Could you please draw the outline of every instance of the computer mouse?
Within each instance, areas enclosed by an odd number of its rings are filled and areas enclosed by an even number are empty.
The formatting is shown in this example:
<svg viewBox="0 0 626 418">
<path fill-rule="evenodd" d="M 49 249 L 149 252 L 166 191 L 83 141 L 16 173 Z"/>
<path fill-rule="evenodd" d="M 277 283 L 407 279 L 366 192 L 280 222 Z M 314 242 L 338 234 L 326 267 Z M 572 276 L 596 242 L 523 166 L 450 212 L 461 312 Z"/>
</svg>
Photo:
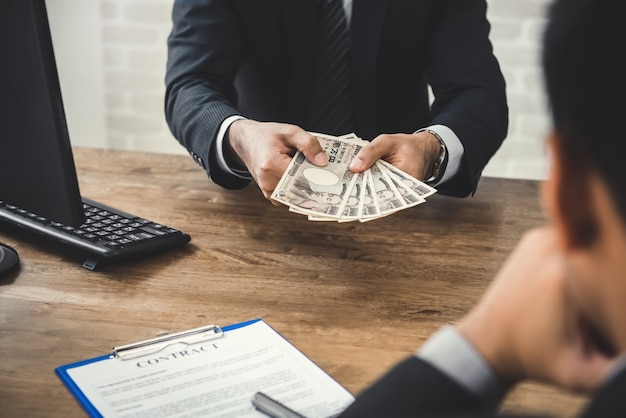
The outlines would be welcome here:
<svg viewBox="0 0 626 418">
<path fill-rule="evenodd" d="M 0 277 L 3 277 L 4 274 L 8 274 L 13 268 L 17 266 L 19 262 L 19 258 L 18 254 L 14 249 L 9 246 L 5 244 L 0 243 Z"/>
</svg>

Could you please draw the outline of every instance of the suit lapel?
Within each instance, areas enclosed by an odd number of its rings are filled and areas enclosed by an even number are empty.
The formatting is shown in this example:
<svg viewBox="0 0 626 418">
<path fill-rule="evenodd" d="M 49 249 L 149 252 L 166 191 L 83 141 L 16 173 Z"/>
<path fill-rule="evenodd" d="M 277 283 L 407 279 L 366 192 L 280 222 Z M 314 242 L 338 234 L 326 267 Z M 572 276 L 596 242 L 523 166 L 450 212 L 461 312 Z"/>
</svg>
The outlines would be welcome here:
<svg viewBox="0 0 626 418">
<path fill-rule="evenodd" d="M 352 34 L 352 62 L 354 67 L 358 70 L 359 78 L 370 81 L 374 80 L 379 48 L 383 29 L 386 22 L 386 16 L 389 0 L 354 0 L 353 4 L 351 28 Z"/>
<path fill-rule="evenodd" d="M 351 27 L 352 36 L 351 40 L 352 66 L 354 92 L 355 98 L 355 121 L 358 133 L 366 139 L 370 139 L 377 129 L 376 112 L 375 82 L 379 51 L 383 30 L 385 26 L 389 0 L 353 0 L 353 5 Z"/>
<path fill-rule="evenodd" d="M 313 84 L 318 36 L 318 9 L 316 0 L 282 0 L 282 8 L 284 13 L 283 20 L 285 28 L 287 50 L 289 55 L 286 60 L 291 66 L 289 70 L 290 77 L 287 87 L 287 97 L 291 97 L 290 110 L 294 121 L 301 125 L 305 122 L 308 112 L 309 101 Z"/>
</svg>

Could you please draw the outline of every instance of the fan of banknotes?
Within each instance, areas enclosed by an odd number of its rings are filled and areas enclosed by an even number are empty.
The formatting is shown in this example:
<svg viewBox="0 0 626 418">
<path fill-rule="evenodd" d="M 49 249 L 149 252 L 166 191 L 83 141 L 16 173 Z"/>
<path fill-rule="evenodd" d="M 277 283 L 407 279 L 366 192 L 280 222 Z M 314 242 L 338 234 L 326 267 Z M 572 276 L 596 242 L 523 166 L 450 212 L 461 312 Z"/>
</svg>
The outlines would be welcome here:
<svg viewBox="0 0 626 418">
<path fill-rule="evenodd" d="M 354 173 L 348 168 L 352 159 L 367 142 L 354 134 L 349 134 L 338 137 L 316 133 L 310 133 L 317 138 L 328 156 L 329 164 L 323 168 L 310 163 L 301 152 L 296 152 L 291 162 L 278 184 L 271 197 L 275 200 L 289 206 L 290 211 L 306 215 L 311 221 L 335 221 L 339 222 L 358 221 L 363 222 L 383 217 L 398 211 L 421 204 L 429 196 L 436 193 L 436 189 L 418 180 L 383 160 L 379 160 L 369 169 L 360 173 Z"/>
</svg>

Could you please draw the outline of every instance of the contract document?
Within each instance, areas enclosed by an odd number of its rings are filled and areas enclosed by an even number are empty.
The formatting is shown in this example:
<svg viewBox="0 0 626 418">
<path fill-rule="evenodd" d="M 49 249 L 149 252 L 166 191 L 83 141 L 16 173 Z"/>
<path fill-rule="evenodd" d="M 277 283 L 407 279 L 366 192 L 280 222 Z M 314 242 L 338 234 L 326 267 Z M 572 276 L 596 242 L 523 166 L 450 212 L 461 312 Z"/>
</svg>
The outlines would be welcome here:
<svg viewBox="0 0 626 418">
<path fill-rule="evenodd" d="M 90 416 L 135 418 L 144 417 L 266 417 L 252 406 L 251 400 L 256 392 L 261 391 L 308 418 L 336 416 L 355 399 L 348 391 L 265 322 L 259 319 L 221 328 L 217 327 L 208 334 L 188 335 L 163 342 L 145 341 L 107 355 L 58 367 L 57 374 Z"/>
</svg>

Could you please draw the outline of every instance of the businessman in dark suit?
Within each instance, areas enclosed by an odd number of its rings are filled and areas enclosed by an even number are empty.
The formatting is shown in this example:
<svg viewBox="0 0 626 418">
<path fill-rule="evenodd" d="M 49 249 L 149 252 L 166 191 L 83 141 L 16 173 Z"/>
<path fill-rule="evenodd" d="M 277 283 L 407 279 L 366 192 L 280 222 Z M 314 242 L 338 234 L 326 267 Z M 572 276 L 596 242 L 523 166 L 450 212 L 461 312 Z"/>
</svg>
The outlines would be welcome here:
<svg viewBox="0 0 626 418">
<path fill-rule="evenodd" d="M 317 65 L 325 30 L 322 9 L 329 0 L 176 0 L 173 9 L 173 26 L 168 42 L 165 115 L 172 132 L 216 183 L 231 189 L 242 188 L 253 178 L 268 199 L 297 148 L 316 164 L 327 165 L 327 159 L 318 141 L 306 131 L 340 135 L 352 132 L 372 142 L 354 160 L 351 169 L 356 172 L 365 170 L 381 157 L 416 177 L 433 183 L 444 195 L 465 196 L 474 193 L 483 168 L 502 143 L 507 131 L 508 119 L 504 80 L 490 42 L 485 0 L 341 0 L 347 33 L 347 99 L 351 104 L 346 112 L 337 105 L 334 116 L 348 115 L 345 126 L 334 128 L 325 124 L 328 118 L 316 119 L 315 95 L 326 85 Z M 435 100 L 429 105 L 429 84 Z"/>
<path fill-rule="evenodd" d="M 590 393 L 592 399 L 581 415 L 588 418 L 626 417 L 626 207 L 626 136 L 624 129 L 626 86 L 626 64 L 621 56 L 626 33 L 623 18 L 626 14 L 626 3 L 615 0 L 556 0 L 551 9 L 544 38 L 543 61 L 545 78 L 555 126 L 549 140 L 553 161 L 550 179 L 544 186 L 542 198 L 551 220 L 549 226 L 529 232 L 522 240 L 476 307 L 454 327 L 446 327 L 432 336 L 417 353 L 398 365 L 358 397 L 341 417 L 451 416 L 491 416 L 506 390 L 526 378 L 554 384 L 563 388 Z"/>
</svg>

